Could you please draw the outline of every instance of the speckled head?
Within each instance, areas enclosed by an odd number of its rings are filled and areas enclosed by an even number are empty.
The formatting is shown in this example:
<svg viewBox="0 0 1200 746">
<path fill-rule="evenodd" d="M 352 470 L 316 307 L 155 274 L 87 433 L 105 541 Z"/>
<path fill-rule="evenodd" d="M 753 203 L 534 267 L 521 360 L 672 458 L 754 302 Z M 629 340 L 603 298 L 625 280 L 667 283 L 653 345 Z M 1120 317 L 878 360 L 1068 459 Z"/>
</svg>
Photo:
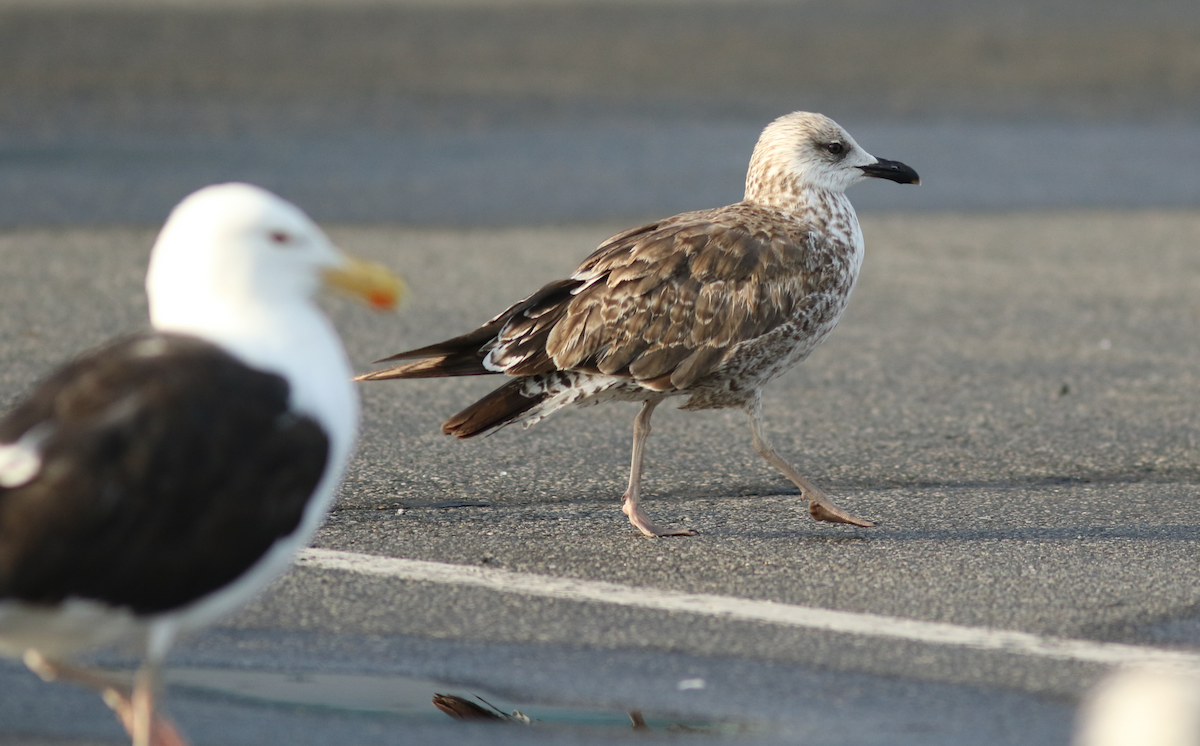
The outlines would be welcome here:
<svg viewBox="0 0 1200 746">
<path fill-rule="evenodd" d="M 882 178 L 901 183 L 920 184 L 919 177 L 913 169 L 902 163 L 880 159 L 867 152 L 838 124 L 824 115 L 807 112 L 795 112 L 776 119 L 765 128 L 754 150 L 747 175 L 745 201 L 790 209 L 802 200 L 803 192 L 811 190 L 839 193 L 866 177 Z"/>
</svg>

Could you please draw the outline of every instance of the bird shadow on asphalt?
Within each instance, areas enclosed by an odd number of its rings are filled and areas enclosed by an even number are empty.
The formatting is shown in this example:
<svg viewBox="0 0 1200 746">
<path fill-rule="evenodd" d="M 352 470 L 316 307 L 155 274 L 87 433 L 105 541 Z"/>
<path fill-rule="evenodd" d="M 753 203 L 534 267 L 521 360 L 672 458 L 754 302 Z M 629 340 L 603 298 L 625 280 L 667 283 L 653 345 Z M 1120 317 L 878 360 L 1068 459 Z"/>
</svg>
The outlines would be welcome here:
<svg viewBox="0 0 1200 746">
<path fill-rule="evenodd" d="M 812 475 L 825 488 L 831 490 L 863 490 L 907 488 L 911 489 L 984 490 L 1003 490 L 1139 484 L 1177 484 L 1200 485 L 1200 467 L 1187 466 L 1151 470 L 1135 467 L 1123 470 L 1086 472 L 1070 475 L 1018 476 L 1008 479 L 956 479 L 942 480 L 919 478 L 903 479 L 889 478 L 882 480 L 862 479 L 840 480 L 822 480 Z M 787 492 L 781 489 L 780 494 Z"/>
<path fill-rule="evenodd" d="M 876 543 L 914 541 L 993 541 L 1002 540 L 1026 542 L 1073 542 L 1085 540 L 1119 540 L 1193 542 L 1200 540 L 1200 526 L 1175 524 L 1171 525 L 1125 526 L 1110 527 L 1077 525 L 1073 526 L 1041 527 L 905 529 L 887 532 L 885 524 L 881 523 L 882 532 L 841 537 L 810 536 L 801 538 L 802 542 L 859 541 Z M 756 535 L 763 539 L 787 537 L 785 533 Z"/>
</svg>

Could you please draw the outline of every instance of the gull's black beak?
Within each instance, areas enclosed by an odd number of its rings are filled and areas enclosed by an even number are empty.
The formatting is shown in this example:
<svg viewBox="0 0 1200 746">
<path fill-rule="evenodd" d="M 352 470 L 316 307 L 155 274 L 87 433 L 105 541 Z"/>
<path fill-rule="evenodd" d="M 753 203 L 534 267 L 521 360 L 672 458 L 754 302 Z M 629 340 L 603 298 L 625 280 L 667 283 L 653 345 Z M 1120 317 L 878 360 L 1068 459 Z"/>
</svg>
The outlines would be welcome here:
<svg viewBox="0 0 1200 746">
<path fill-rule="evenodd" d="M 875 164 L 859 167 L 866 176 L 885 179 L 904 184 L 920 184 L 920 177 L 914 169 L 901 162 L 882 159 L 878 159 Z"/>
</svg>

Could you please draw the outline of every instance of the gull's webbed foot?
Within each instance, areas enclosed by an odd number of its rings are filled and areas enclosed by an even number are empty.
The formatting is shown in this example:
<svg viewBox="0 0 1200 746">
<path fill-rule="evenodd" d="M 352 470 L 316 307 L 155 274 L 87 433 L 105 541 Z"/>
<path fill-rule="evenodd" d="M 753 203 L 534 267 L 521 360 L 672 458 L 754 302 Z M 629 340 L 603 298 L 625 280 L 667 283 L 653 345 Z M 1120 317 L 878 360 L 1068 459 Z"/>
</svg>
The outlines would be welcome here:
<svg viewBox="0 0 1200 746">
<path fill-rule="evenodd" d="M 811 516 L 819 521 L 848 524 L 863 527 L 872 527 L 876 525 L 874 522 L 853 516 L 836 505 L 827 495 L 817 488 L 810 485 L 807 489 L 803 489 L 802 494 L 808 501 L 808 509 Z"/>
<path fill-rule="evenodd" d="M 692 529 L 669 530 L 658 527 L 641 509 L 636 501 L 631 501 L 627 493 L 623 498 L 622 512 L 628 517 L 632 525 L 639 529 L 645 536 L 653 538 L 671 536 L 694 536 L 698 533 Z"/>
</svg>

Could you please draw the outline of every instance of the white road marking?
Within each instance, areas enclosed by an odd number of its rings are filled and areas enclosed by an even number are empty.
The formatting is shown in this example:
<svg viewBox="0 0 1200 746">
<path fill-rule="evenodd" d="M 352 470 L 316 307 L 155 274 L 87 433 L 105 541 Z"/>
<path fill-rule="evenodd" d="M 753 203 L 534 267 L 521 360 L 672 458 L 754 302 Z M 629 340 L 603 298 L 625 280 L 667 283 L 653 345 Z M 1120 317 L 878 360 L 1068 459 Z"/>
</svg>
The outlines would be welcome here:
<svg viewBox="0 0 1200 746">
<path fill-rule="evenodd" d="M 927 644 L 1109 665 L 1150 664 L 1173 668 L 1200 669 L 1200 654 L 1141 646 L 1050 637 L 1015 631 L 924 621 L 865 613 L 846 612 L 750 599 L 625 586 L 617 584 L 514 572 L 502 570 L 369 555 L 343 551 L 310 548 L 299 553 L 298 566 L 345 571 L 416 581 L 479 587 L 502 592 L 695 614 L 840 633 L 907 640 Z"/>
</svg>

